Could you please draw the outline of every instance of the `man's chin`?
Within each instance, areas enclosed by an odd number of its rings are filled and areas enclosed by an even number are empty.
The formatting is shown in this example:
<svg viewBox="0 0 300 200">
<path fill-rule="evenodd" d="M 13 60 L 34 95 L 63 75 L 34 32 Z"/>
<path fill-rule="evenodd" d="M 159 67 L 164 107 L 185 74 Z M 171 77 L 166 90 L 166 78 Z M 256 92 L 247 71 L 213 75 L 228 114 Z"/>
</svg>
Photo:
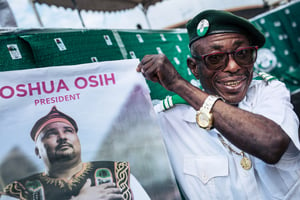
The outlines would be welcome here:
<svg viewBox="0 0 300 200">
<path fill-rule="evenodd" d="M 226 96 L 228 97 L 224 98 L 226 103 L 230 104 L 231 105 L 238 105 L 243 99 L 244 98 L 233 96 Z"/>
<path fill-rule="evenodd" d="M 227 103 L 232 105 L 236 105 L 240 103 L 244 98 L 246 94 L 245 91 L 243 91 L 235 93 L 224 93 L 220 91 L 218 92 L 220 97 L 221 96 L 225 101 Z"/>
<path fill-rule="evenodd" d="M 55 161 L 67 161 L 71 160 L 75 157 L 73 152 L 57 152 L 55 156 Z"/>
</svg>

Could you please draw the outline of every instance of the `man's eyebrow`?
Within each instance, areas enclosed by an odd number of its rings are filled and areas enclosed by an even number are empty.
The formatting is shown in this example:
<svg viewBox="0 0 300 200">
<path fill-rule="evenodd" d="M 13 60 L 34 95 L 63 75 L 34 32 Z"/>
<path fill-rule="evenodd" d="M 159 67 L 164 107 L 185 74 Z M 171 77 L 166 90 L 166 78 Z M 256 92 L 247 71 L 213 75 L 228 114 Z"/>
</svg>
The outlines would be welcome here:
<svg viewBox="0 0 300 200">
<path fill-rule="evenodd" d="M 56 130 L 55 128 L 49 128 L 51 129 L 47 129 L 44 131 L 47 135 L 48 132 L 52 132 Z"/>
<path fill-rule="evenodd" d="M 209 47 L 213 49 L 220 50 L 224 47 L 223 46 L 218 44 L 213 44 L 209 46 Z M 236 40 L 238 41 L 234 41 L 233 45 L 231 46 L 236 47 L 237 47 L 246 42 L 243 40 Z"/>
<path fill-rule="evenodd" d="M 52 129 L 48 129 L 42 130 L 41 134 L 42 133 L 43 133 L 45 134 L 41 137 L 44 138 L 51 133 L 55 132 L 57 130 L 54 128 L 50 128 Z"/>
<path fill-rule="evenodd" d="M 238 46 L 239 46 L 244 43 L 246 42 L 242 40 L 238 40 L 236 41 L 235 41 L 233 45 Z"/>
<path fill-rule="evenodd" d="M 215 44 L 213 44 L 209 46 L 211 49 L 221 50 L 223 46 Z"/>
<path fill-rule="evenodd" d="M 62 128 L 67 129 L 75 129 L 71 126 L 65 126 Z"/>
</svg>

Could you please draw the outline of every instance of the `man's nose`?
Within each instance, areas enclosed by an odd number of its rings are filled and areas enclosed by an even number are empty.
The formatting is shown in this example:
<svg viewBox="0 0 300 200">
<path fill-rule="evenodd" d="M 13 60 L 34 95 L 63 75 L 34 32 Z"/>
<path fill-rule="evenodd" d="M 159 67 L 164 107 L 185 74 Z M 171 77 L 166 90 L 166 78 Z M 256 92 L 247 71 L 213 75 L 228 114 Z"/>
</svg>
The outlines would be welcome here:
<svg viewBox="0 0 300 200">
<path fill-rule="evenodd" d="M 226 67 L 225 66 L 224 71 L 232 73 L 235 73 L 241 69 L 241 67 L 235 60 L 232 54 L 228 54 L 228 59 Z"/>
<path fill-rule="evenodd" d="M 59 133 L 57 135 L 57 139 L 60 140 L 65 140 L 66 139 L 66 135 L 63 131 L 59 131 Z"/>
</svg>

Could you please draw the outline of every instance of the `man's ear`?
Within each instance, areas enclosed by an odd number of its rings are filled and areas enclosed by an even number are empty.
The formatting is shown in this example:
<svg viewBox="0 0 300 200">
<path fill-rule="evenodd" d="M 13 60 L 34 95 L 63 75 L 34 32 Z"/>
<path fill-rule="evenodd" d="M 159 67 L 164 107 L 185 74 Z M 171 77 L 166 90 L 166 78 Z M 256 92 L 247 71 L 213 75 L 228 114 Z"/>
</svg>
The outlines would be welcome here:
<svg viewBox="0 0 300 200">
<path fill-rule="evenodd" d="M 199 77 L 199 73 L 198 69 L 197 62 L 194 58 L 189 57 L 187 60 L 187 65 L 193 74 L 196 78 L 197 79 L 201 78 Z"/>
<path fill-rule="evenodd" d="M 35 153 L 40 159 L 41 157 L 39 153 L 39 150 L 36 146 L 35 148 Z"/>
</svg>

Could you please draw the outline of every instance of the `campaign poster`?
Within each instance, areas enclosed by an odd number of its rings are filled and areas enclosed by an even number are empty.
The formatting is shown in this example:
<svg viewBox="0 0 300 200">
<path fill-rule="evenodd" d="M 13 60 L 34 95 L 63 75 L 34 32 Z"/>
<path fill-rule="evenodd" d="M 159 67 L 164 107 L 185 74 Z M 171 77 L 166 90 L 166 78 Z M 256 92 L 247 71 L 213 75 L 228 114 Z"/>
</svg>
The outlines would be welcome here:
<svg viewBox="0 0 300 200">
<path fill-rule="evenodd" d="M 0 132 L 1 136 L 0 145 L 0 191 L 4 190 L 22 194 L 24 199 L 74 199 L 79 195 L 83 186 L 87 181 L 85 175 L 90 174 L 92 181 L 88 183 L 90 187 L 111 181 L 116 183 L 116 187 L 120 187 L 124 199 L 135 199 L 139 200 L 150 199 L 181 199 L 178 190 L 171 168 L 152 104 L 149 89 L 142 75 L 135 70 L 139 62 L 136 58 L 127 60 L 113 61 L 67 66 L 56 66 L 24 70 L 0 72 Z M 54 152 L 49 157 L 51 146 L 57 145 L 58 140 L 68 141 L 63 136 L 68 130 L 64 125 L 61 132 L 47 127 L 56 123 L 48 120 L 55 115 L 69 117 L 60 117 L 67 123 L 75 130 L 80 151 L 75 157 L 81 159 L 82 163 L 101 163 L 96 168 L 102 169 L 96 172 L 94 168 L 73 167 L 72 156 L 63 154 L 59 157 L 57 151 L 73 152 L 74 144 L 66 142 L 52 148 Z M 117 176 L 115 168 L 120 163 L 128 163 L 123 166 L 126 172 L 121 178 L 110 176 Z M 127 173 L 130 180 L 125 180 L 130 187 L 129 193 L 125 194 L 122 182 Z M 52 143 L 45 145 L 45 141 L 51 141 Z M 59 198 L 57 198 L 56 192 L 60 192 Z M 68 163 L 65 168 L 62 164 Z M 87 199 L 93 199 L 92 195 Z M 48 198 L 49 193 L 53 194 Z M 2 198 L 7 196 L 2 194 Z M 40 177 L 44 178 L 41 182 Z"/>
</svg>

